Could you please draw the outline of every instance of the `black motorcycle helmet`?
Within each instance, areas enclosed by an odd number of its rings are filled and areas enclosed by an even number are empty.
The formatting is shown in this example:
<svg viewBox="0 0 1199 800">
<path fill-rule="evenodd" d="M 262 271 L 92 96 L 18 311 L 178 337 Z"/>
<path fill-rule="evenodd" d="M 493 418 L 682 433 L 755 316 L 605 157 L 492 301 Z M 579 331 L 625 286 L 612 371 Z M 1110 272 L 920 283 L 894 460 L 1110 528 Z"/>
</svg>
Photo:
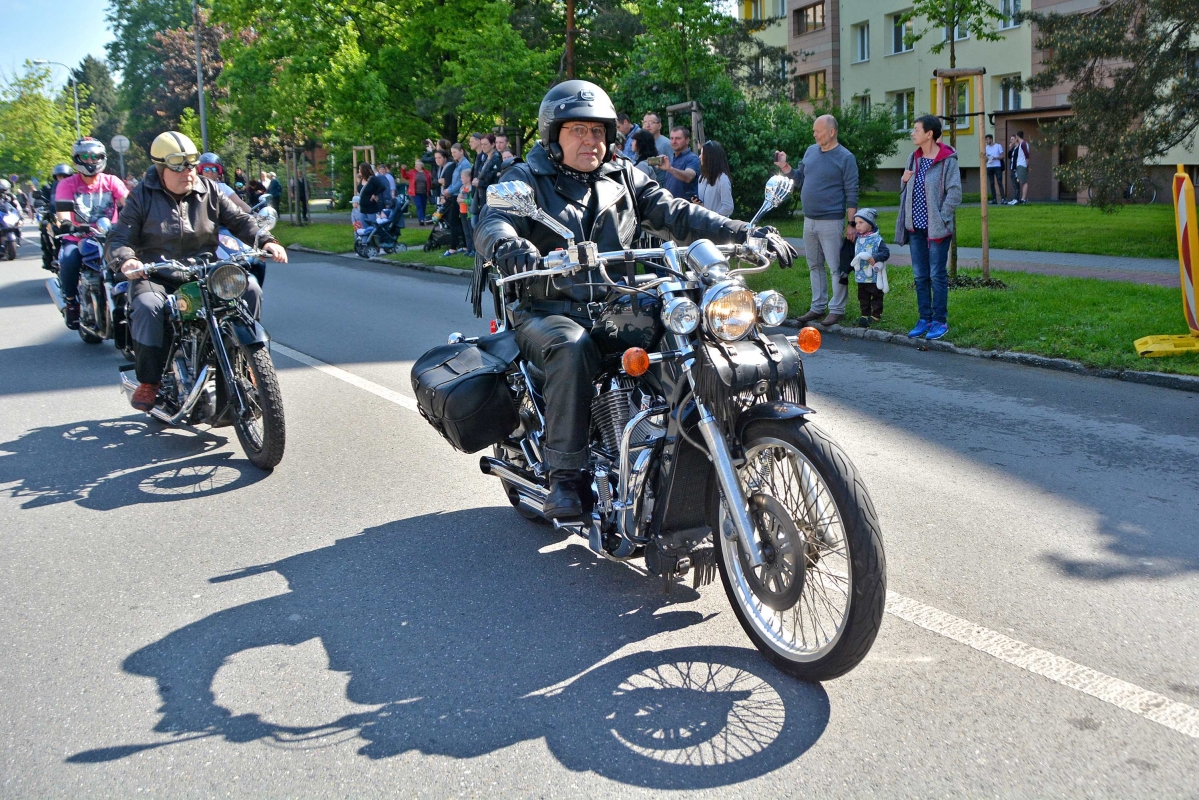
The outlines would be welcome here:
<svg viewBox="0 0 1199 800">
<path fill-rule="evenodd" d="M 591 121 L 603 123 L 607 131 L 605 152 L 603 162 L 609 162 L 614 155 L 617 132 L 615 107 L 607 93 L 594 83 L 582 80 L 571 80 L 559 84 L 550 89 L 541 102 L 538 118 L 538 129 L 541 140 L 553 163 L 561 163 L 563 153 L 558 141 L 559 130 L 566 122 Z"/>
<path fill-rule="evenodd" d="M 55 178 L 62 179 L 68 177 L 72 174 L 72 169 L 67 163 L 59 163 L 52 169 L 52 177 Z"/>
</svg>

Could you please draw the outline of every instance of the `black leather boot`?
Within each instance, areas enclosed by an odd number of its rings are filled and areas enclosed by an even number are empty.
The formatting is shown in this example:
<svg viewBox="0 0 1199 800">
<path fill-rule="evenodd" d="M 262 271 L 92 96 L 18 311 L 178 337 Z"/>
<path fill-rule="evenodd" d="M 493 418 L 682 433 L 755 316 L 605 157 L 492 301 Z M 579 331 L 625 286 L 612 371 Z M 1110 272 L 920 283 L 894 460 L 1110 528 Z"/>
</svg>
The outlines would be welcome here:
<svg viewBox="0 0 1199 800">
<path fill-rule="evenodd" d="M 563 519 L 578 518 L 582 516 L 582 505 L 578 490 L 579 474 L 577 470 L 554 470 L 549 473 L 549 493 L 543 505 L 543 514 L 550 519 Z"/>
<path fill-rule="evenodd" d="M 71 330 L 78 330 L 80 326 L 80 305 L 77 299 L 68 299 L 65 304 L 64 311 L 66 327 Z"/>
</svg>

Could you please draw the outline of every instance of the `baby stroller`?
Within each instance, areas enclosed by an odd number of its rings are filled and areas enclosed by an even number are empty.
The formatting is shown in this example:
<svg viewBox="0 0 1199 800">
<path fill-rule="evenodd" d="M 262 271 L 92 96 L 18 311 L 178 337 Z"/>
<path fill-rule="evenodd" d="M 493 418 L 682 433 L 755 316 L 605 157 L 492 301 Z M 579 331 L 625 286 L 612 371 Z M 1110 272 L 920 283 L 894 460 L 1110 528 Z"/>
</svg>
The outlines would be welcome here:
<svg viewBox="0 0 1199 800">
<path fill-rule="evenodd" d="M 424 245 L 424 251 L 430 252 L 444 248 L 448 248 L 452 240 L 448 224 L 444 218 L 444 201 L 438 205 L 437 210 L 433 216 L 434 224 L 428 239 Z"/>
<path fill-rule="evenodd" d="M 364 216 L 363 226 L 355 231 L 355 251 L 360 257 L 367 258 L 377 257 L 381 252 L 385 253 L 404 252 L 408 247 L 399 240 L 404 224 L 404 216 L 408 203 L 405 195 L 394 206 L 385 209 L 373 217 Z"/>
</svg>

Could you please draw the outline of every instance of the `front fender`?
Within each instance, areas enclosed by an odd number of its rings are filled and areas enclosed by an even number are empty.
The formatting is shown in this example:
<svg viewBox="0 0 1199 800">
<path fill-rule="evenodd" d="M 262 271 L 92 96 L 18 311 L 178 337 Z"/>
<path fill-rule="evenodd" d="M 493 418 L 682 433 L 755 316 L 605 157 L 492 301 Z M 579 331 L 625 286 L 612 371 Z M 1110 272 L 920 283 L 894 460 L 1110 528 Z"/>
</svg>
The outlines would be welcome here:
<svg viewBox="0 0 1199 800">
<path fill-rule="evenodd" d="M 744 431 L 752 423 L 763 419 L 784 420 L 800 418 L 816 412 L 812 409 L 795 403 L 780 401 L 769 403 L 761 403 L 750 407 L 739 414 L 735 422 L 734 429 L 737 442 L 742 442 L 744 438 Z"/>
<path fill-rule="evenodd" d="M 240 345 L 247 346 L 255 344 L 266 344 L 269 340 L 269 336 L 264 327 L 256 320 L 248 321 L 237 317 L 229 320 L 228 325 Z"/>
</svg>

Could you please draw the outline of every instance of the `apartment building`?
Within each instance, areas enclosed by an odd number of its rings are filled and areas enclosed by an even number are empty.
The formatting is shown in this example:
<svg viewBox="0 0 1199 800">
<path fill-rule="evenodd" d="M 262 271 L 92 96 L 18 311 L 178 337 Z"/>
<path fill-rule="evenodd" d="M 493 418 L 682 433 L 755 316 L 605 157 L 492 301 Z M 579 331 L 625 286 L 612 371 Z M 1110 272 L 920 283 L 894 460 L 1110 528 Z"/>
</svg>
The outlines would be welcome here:
<svg viewBox="0 0 1199 800">
<path fill-rule="evenodd" d="M 1068 84 L 1037 92 L 1015 90 L 1015 80 L 1039 73 L 1044 55 L 1034 47 L 1036 33 L 1029 23 L 1016 23 L 1019 11 L 1072 13 L 1097 8 L 1099 0 L 994 0 L 1003 18 L 995 31 L 1002 37 L 995 42 L 975 40 L 966 30 L 925 32 L 922 39 L 911 46 L 905 42 L 906 34 L 924 32 L 928 26 L 919 19 L 904 23 L 899 20 L 912 6 L 900 0 L 759 0 L 739 5 L 739 16 L 763 15 L 761 3 L 777 3 L 764 16 L 783 16 L 784 21 L 759 35 L 775 44 L 784 31 L 791 56 L 796 105 L 810 111 L 815 101 L 826 98 L 867 108 L 883 103 L 895 112 L 902 130 L 908 130 L 915 117 L 933 112 L 934 69 L 950 67 L 948 48 L 934 56 L 928 48 L 952 35 L 958 67 L 984 67 L 983 97 L 976 97 L 973 81 L 945 87 L 944 112 L 962 116 L 956 121 L 959 155 L 966 191 L 978 191 L 977 125 L 1006 145 L 1008 137 L 1022 130 L 1031 145 L 1029 198 L 1037 200 L 1084 200 L 1054 178 L 1053 168 L 1077 156 L 1076 149 L 1059 144 L 1045 126 L 1070 114 Z M 1199 165 L 1199 148 L 1191 152 L 1178 147 L 1159 162 L 1146 168 L 1160 187 L 1167 187 L 1174 164 Z M 880 164 L 878 189 L 896 189 L 910 148 L 901 144 L 900 153 Z M 986 117 L 969 116 L 984 109 Z"/>
</svg>

